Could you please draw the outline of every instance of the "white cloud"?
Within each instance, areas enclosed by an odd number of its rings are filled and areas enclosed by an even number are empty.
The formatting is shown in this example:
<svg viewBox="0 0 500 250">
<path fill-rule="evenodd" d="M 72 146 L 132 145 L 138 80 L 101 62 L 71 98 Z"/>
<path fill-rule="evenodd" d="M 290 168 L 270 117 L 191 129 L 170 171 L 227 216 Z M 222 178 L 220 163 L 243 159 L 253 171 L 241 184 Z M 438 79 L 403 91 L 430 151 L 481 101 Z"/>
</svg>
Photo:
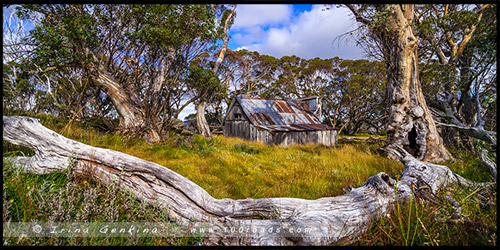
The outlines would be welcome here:
<svg viewBox="0 0 500 250">
<path fill-rule="evenodd" d="M 236 11 L 236 18 L 234 23 L 232 27 L 233 30 L 237 30 L 245 28 L 252 27 L 258 25 L 265 25 L 282 23 L 287 22 L 290 18 L 292 14 L 292 6 L 290 5 L 264 4 L 265 5 L 247 4 L 238 4 Z"/>
<path fill-rule="evenodd" d="M 361 47 L 356 47 L 353 39 L 349 39 L 349 36 L 337 38 L 339 36 L 357 27 L 354 20 L 349 15 L 349 11 L 345 8 L 339 8 L 333 7 L 328 10 L 322 5 L 313 5 L 312 9 L 301 13 L 287 25 L 282 27 L 269 28 L 261 40 L 246 38 L 250 43 L 239 43 L 241 47 L 250 50 L 255 50 L 262 54 L 267 54 L 279 58 L 286 55 L 294 55 L 308 59 L 316 57 L 325 58 L 331 58 L 336 56 L 347 59 L 359 59 L 364 57 L 363 51 Z M 240 33 L 242 37 L 246 36 Z M 252 34 L 246 34 L 248 37 Z"/>
</svg>

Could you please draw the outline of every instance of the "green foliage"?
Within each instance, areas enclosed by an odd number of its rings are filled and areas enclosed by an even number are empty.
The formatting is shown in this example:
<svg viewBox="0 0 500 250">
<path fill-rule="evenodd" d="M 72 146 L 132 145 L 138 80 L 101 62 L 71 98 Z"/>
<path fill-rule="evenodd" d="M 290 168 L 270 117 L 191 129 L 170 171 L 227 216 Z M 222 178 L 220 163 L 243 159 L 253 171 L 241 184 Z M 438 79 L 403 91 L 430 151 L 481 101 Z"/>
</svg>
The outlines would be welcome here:
<svg viewBox="0 0 500 250">
<path fill-rule="evenodd" d="M 194 39 L 206 40 L 210 44 L 222 36 L 215 31 L 215 23 L 209 6 L 202 5 L 96 5 L 84 4 L 86 5 L 23 5 L 17 9 L 20 18 L 27 19 L 34 15 L 45 14 L 46 18 L 30 32 L 30 36 L 37 45 L 35 51 L 36 59 L 35 63 L 39 65 L 63 65 L 69 63 L 83 66 L 92 62 L 95 58 L 81 50 L 89 49 L 95 52 L 105 52 L 101 50 L 106 39 L 117 39 L 111 43 L 120 44 L 118 48 L 107 48 L 124 52 L 128 50 L 146 45 L 150 48 L 152 52 L 157 50 L 166 51 L 170 48 L 176 48 L 189 43 Z M 115 29 L 121 29 L 123 33 L 118 36 L 114 35 Z M 116 20 L 120 20 L 121 24 L 117 24 Z M 110 51 L 106 53 L 114 53 Z"/>
<path fill-rule="evenodd" d="M 196 64 L 191 64 L 188 69 L 190 73 L 186 81 L 188 85 L 188 87 L 195 91 L 200 98 L 207 98 L 214 101 L 222 99 L 226 93 L 226 89 L 221 83 L 218 77 L 214 74 L 212 70 L 204 68 Z"/>
<path fill-rule="evenodd" d="M 33 51 L 21 64 L 32 70 L 30 79 L 18 74 L 16 81 L 30 80 L 33 86 L 41 86 L 36 93 L 31 93 L 23 86 L 8 86 L 17 92 L 22 91 L 35 99 L 35 113 L 44 112 L 67 117 L 85 118 L 98 117 L 108 121 L 119 116 L 125 116 L 117 105 L 126 105 L 125 99 L 147 117 L 141 117 L 156 127 L 165 126 L 160 121 L 176 116 L 184 107 L 180 101 L 191 95 L 197 90 L 220 99 L 225 91 L 214 76 L 188 67 L 195 58 L 202 54 L 211 54 L 221 46 L 217 43 L 224 35 L 220 26 L 221 17 L 229 15 L 225 5 L 200 4 L 122 5 L 100 4 L 56 5 L 22 5 L 17 8 L 17 14 L 21 20 L 32 23 L 34 27 L 22 41 L 35 45 Z M 118 102 L 114 89 L 98 80 L 103 73 L 109 77 L 115 86 L 119 86 L 127 95 Z M 191 71 L 195 73 L 190 77 L 197 77 L 202 80 L 190 86 L 185 85 Z M 234 18 L 228 23 L 232 24 Z"/>
<path fill-rule="evenodd" d="M 392 25 L 395 21 L 394 15 L 395 11 L 394 9 L 389 7 L 386 5 L 387 6 L 379 7 L 377 12 L 374 13 L 373 21 L 374 19 L 374 21 L 369 24 L 372 31 L 372 32 L 377 33 L 378 36 L 383 37 L 382 33 L 387 33 L 394 32 L 394 25 Z"/>
<path fill-rule="evenodd" d="M 25 19 L 31 19 L 32 16 L 49 13 L 54 10 L 56 16 L 44 18 L 39 25 L 37 25 L 30 31 L 32 42 L 38 45 L 34 47 L 34 56 L 33 63 L 40 66 L 58 66 L 73 63 L 77 63 L 90 62 L 92 58 L 82 53 L 74 53 L 77 45 L 84 45 L 91 48 L 98 46 L 98 31 L 95 18 L 90 12 L 91 6 L 87 5 L 56 5 L 52 6 L 44 5 L 24 5 L 17 7 L 18 18 Z"/>
<path fill-rule="evenodd" d="M 32 99 L 33 95 L 36 93 L 36 89 L 33 83 L 29 80 L 28 69 L 22 65 L 14 62 L 10 62 L 3 65 L 3 108 L 9 108 L 19 110 L 26 110 L 30 108 L 29 104 Z"/>
<path fill-rule="evenodd" d="M 141 25 L 140 28 L 134 31 L 125 33 L 133 43 L 145 43 L 151 46 L 166 49 L 172 47 L 178 47 L 190 43 L 193 38 L 213 42 L 217 39 L 223 36 L 215 30 L 215 24 L 213 20 L 213 14 L 208 5 L 180 5 L 162 4 L 160 5 L 127 5 L 123 7 L 126 11 L 130 11 L 129 15 L 137 19 L 135 22 Z M 182 14 L 178 15 L 179 11 Z"/>
</svg>

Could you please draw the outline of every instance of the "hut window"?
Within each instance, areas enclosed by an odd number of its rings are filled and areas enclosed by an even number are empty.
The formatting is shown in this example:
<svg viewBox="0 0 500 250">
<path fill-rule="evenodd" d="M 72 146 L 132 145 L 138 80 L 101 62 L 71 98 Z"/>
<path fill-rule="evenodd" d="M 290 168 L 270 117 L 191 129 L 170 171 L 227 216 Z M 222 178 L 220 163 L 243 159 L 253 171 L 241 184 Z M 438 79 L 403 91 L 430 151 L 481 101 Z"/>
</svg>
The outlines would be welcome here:
<svg viewBox="0 0 500 250">
<path fill-rule="evenodd" d="M 243 118 L 241 113 L 235 113 L 234 115 L 234 119 L 237 120 L 242 120 Z"/>
</svg>

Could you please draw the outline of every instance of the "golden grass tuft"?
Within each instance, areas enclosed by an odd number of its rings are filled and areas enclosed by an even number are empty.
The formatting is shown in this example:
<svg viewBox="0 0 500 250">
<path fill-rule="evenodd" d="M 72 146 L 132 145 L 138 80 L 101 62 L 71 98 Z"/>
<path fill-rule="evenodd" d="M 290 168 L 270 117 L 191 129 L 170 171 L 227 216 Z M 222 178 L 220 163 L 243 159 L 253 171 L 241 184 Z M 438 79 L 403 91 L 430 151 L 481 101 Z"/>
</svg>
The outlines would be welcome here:
<svg viewBox="0 0 500 250">
<path fill-rule="evenodd" d="M 361 145 L 354 145 L 342 144 L 337 147 L 328 147 L 317 145 L 270 146 L 259 142 L 252 142 L 237 138 L 226 138 L 222 136 L 214 136 L 211 140 L 196 135 L 192 141 L 175 146 L 173 140 L 154 145 L 148 144 L 141 140 L 126 141 L 117 135 L 93 135 L 93 139 L 89 140 L 80 134 L 68 136 L 83 142 L 89 142 L 94 146 L 113 149 L 162 165 L 186 177 L 206 190 L 216 198 L 227 198 L 238 199 L 247 198 L 292 197 L 310 199 L 343 194 L 342 188 L 349 186 L 357 187 L 363 184 L 367 178 L 380 172 L 385 172 L 395 178 L 404 169 L 402 164 L 372 153 L 368 147 Z"/>
<path fill-rule="evenodd" d="M 173 135 L 167 138 L 165 142 L 153 145 L 147 144 L 144 140 L 126 139 L 117 134 L 106 134 L 96 130 L 91 130 L 82 127 L 81 123 L 74 123 L 71 128 L 64 131 L 67 137 L 93 146 L 117 150 L 164 166 L 186 177 L 206 190 L 216 198 L 227 198 L 238 199 L 247 198 L 292 197 L 310 199 L 343 194 L 343 189 L 350 185 L 354 187 L 360 186 L 371 176 L 384 171 L 394 178 L 404 169 L 402 164 L 372 153 L 368 146 L 361 144 L 341 144 L 337 147 L 329 147 L 318 145 L 269 146 L 259 142 L 252 142 L 237 138 L 226 138 L 222 136 L 215 136 L 210 140 L 197 135 L 192 138 L 183 138 L 178 135 Z M 62 123 L 57 123 L 41 118 L 42 124 L 58 132 L 63 128 Z"/>
</svg>

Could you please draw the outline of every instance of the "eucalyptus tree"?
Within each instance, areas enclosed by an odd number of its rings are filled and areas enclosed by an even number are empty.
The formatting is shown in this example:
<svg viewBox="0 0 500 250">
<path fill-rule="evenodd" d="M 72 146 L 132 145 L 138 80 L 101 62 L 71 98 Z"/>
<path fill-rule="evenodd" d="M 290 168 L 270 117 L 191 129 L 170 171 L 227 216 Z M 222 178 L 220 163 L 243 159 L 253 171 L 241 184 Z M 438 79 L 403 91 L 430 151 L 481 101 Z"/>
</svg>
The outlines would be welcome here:
<svg viewBox="0 0 500 250">
<path fill-rule="evenodd" d="M 432 89 L 439 94 L 428 93 L 431 103 L 438 110 L 433 110 L 435 115 L 445 119 L 449 123 L 438 123 L 443 127 L 452 127 L 471 137 L 491 145 L 490 151 L 496 151 L 496 132 L 485 130 L 483 103 L 491 108 L 491 104 L 496 102 L 496 72 L 496 59 L 493 55 L 496 51 L 496 5 L 485 4 L 469 5 L 430 5 L 416 6 L 411 4 L 361 5 L 346 4 L 367 33 L 369 40 L 374 43 L 384 57 L 388 74 L 389 122 L 387 130 L 389 144 L 401 145 L 420 159 L 430 161 L 442 161 L 451 157 L 436 129 L 436 124 L 423 94 L 420 81 L 419 50 L 430 67 L 426 69 L 435 69 L 439 72 L 433 76 L 426 75 L 427 80 L 433 77 L 437 81 L 430 84 Z M 496 164 L 488 155 L 488 149 L 481 148 L 477 150 L 480 159 L 496 180 Z M 389 156 L 393 156 L 390 147 L 386 147 Z M 491 121 L 497 118 L 490 116 Z M 474 70 L 474 65 L 480 66 Z"/>
<path fill-rule="evenodd" d="M 221 100 L 224 98 L 216 98 L 220 95 L 215 94 L 215 95 L 209 94 L 213 90 L 220 93 L 222 90 L 221 88 L 217 88 L 217 86 L 221 87 L 219 83 L 219 78 L 215 81 L 207 79 L 206 80 L 207 76 L 204 76 L 201 82 L 201 86 L 203 86 L 203 92 L 198 88 L 194 88 L 198 90 L 199 99 L 196 107 L 197 111 L 196 116 L 196 120 L 198 129 L 203 136 L 207 137 L 211 137 L 211 132 L 207 121 L 205 115 L 207 103 L 210 99 L 214 100 L 215 99 Z M 216 75 L 224 59 L 229 39 L 228 31 L 234 20 L 233 15 L 237 6 L 236 3 L 233 7 L 232 11 L 226 10 L 226 8 L 222 5 L 217 8 L 212 8 L 213 11 L 219 11 L 222 13 L 223 27 L 223 44 L 218 56 L 211 70 L 214 75 Z M 200 76 L 199 72 L 195 73 Z M 217 18 L 215 23 L 218 23 Z M 200 87 L 200 84 L 195 85 Z"/>
<path fill-rule="evenodd" d="M 161 140 L 169 118 L 179 114 L 185 94 L 190 91 L 185 81 L 189 73 L 188 69 L 190 62 L 200 54 L 214 48 L 221 37 L 221 28 L 215 15 L 222 13 L 215 11 L 212 5 L 89 5 L 73 5 L 22 5 L 18 10 L 18 15 L 24 20 L 33 20 L 35 26 L 26 39 L 27 43 L 35 45 L 30 57 L 32 63 L 41 68 L 43 74 L 66 70 L 91 83 L 92 88 L 101 90 L 110 100 L 119 117 L 121 131 L 142 136 L 149 142 L 157 142 Z"/>
<path fill-rule="evenodd" d="M 262 89 L 256 86 L 262 87 L 263 86 L 258 84 L 267 79 L 272 78 L 273 70 L 276 70 L 276 65 L 273 64 L 276 59 L 270 56 L 265 55 L 261 55 L 256 51 L 241 50 L 237 51 L 228 50 L 226 59 L 227 63 L 224 67 L 226 72 L 223 77 L 224 84 L 231 90 L 233 96 L 244 94 L 248 96 L 255 96 L 262 93 Z"/>
<path fill-rule="evenodd" d="M 285 56 L 281 57 L 279 61 L 280 73 L 275 83 L 278 86 L 280 86 L 280 88 L 286 96 L 282 96 L 285 98 L 299 98 L 304 97 L 304 89 L 299 86 L 303 84 L 305 79 L 302 73 L 302 70 L 307 67 L 307 60 L 306 60 L 295 55 L 290 56 Z"/>
<path fill-rule="evenodd" d="M 340 122 L 343 123 L 339 130 L 339 134 L 344 128 L 346 134 L 353 134 L 361 132 L 373 132 L 378 133 L 382 131 L 387 118 L 387 111 L 384 107 L 386 100 L 385 88 L 386 82 L 384 65 L 380 62 L 373 62 L 366 60 L 344 60 L 338 65 L 337 78 L 337 96 L 339 104 L 338 114 Z"/>
<path fill-rule="evenodd" d="M 321 98 L 321 117 L 318 117 L 330 126 L 335 127 L 337 121 L 338 111 L 340 106 L 340 102 L 338 99 L 338 64 L 340 63 L 341 59 L 337 57 L 329 59 L 321 59 L 318 57 L 307 60 L 300 73 L 301 74 L 300 78 L 302 79 L 297 86 L 301 89 L 300 91 L 304 97 L 309 96 L 317 96 Z M 336 111 L 332 116 L 331 111 Z"/>
<path fill-rule="evenodd" d="M 258 56 L 256 65 L 254 67 L 253 79 L 252 83 L 249 87 L 249 92 L 256 96 L 264 98 L 275 98 L 281 94 L 274 92 L 272 88 L 268 88 L 276 81 L 281 69 L 279 63 L 279 59 L 269 55 L 262 54 Z"/>
<path fill-rule="evenodd" d="M 3 51 L 2 49 L 3 69 L 2 81 L 3 89 L 3 108 L 14 110 L 26 110 L 34 108 L 33 105 L 36 101 L 35 95 L 37 91 L 36 86 L 29 79 L 29 72 L 32 68 L 23 63 L 25 59 L 24 54 L 17 51 L 30 51 L 32 47 L 22 42 L 22 38 L 26 34 L 29 24 L 20 19 L 15 15 L 14 6 L 3 5 Z"/>
<path fill-rule="evenodd" d="M 216 102 L 223 99 L 227 92 L 223 85 L 221 84 L 220 80 L 214 72 L 210 64 L 205 62 L 201 58 L 198 60 L 194 60 L 189 69 L 190 73 L 186 81 L 187 85 L 192 91 L 194 99 L 198 100 L 196 117 L 197 127 L 201 134 L 206 137 L 211 137 L 211 132 L 205 116 L 206 108 L 207 103 Z"/>
<path fill-rule="evenodd" d="M 3 109 L 22 110 L 26 110 L 30 109 L 35 100 L 34 98 L 37 91 L 35 87 L 28 79 L 28 73 L 19 64 L 12 62 L 3 65 Z"/>
<path fill-rule="evenodd" d="M 431 107 L 435 109 L 435 114 L 452 124 L 440 124 L 448 129 L 457 129 L 465 134 L 477 138 L 482 136 L 484 140 L 488 135 L 497 137 L 495 133 L 485 130 L 483 116 L 489 114 L 482 109 L 483 104 L 490 107 L 496 100 L 496 5 L 483 4 L 471 5 L 452 5 L 444 4 L 427 6 L 419 10 L 419 33 L 422 38 L 421 50 L 426 52 L 423 57 L 426 62 L 427 69 L 423 69 L 426 75 L 432 75 L 427 84 L 433 87 L 428 95 Z M 490 143 L 494 143 L 493 138 L 485 140 Z M 489 116 L 490 123 L 497 119 Z M 495 126 L 489 125 L 488 129 L 495 130 Z M 477 132 L 471 133 L 473 127 Z"/>
<path fill-rule="evenodd" d="M 425 100 L 420 83 L 419 70 L 418 44 L 419 40 L 415 32 L 416 19 L 415 8 L 414 4 L 355 5 L 347 4 L 357 21 L 361 24 L 360 28 L 366 32 L 371 41 L 375 43 L 381 50 L 387 68 L 387 90 L 389 105 L 389 115 L 387 128 L 388 144 L 401 146 L 410 151 L 419 159 L 429 161 L 441 161 L 450 159 L 451 155 L 444 146 L 443 141 L 437 130 L 435 122 Z M 388 152 L 390 156 L 393 152 Z"/>
<path fill-rule="evenodd" d="M 443 120 L 437 124 L 441 126 L 451 142 L 476 151 L 483 165 L 487 167 L 491 174 L 496 178 L 496 164 L 488 155 L 489 150 L 496 159 L 496 81 L 497 53 L 496 32 L 497 28 L 496 5 L 484 4 L 454 5 L 444 4 L 426 6 L 418 12 L 420 17 L 418 27 L 422 42 L 421 50 L 429 52 L 425 55 L 430 69 L 437 69 L 438 74 L 431 79 L 428 85 L 438 85 L 427 95 L 431 101 L 430 105 L 437 116 Z"/>
</svg>

